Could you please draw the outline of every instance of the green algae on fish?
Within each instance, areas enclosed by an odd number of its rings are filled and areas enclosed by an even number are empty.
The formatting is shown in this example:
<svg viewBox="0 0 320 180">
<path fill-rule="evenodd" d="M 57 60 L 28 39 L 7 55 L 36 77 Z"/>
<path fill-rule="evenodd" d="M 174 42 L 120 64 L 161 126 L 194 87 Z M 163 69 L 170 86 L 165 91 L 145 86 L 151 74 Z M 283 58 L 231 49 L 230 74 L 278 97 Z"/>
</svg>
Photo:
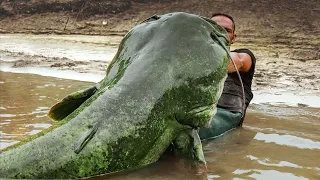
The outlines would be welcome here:
<svg viewBox="0 0 320 180">
<path fill-rule="evenodd" d="M 129 31 L 120 44 L 118 51 L 107 70 L 106 76 L 98 85 L 70 95 L 53 107 L 49 113 L 50 117 L 60 120 L 57 125 L 48 132 L 42 134 L 36 138 L 12 149 L 0 153 L 0 173 L 2 178 L 43 178 L 79 178 L 134 169 L 142 167 L 157 161 L 171 143 L 177 142 L 181 156 L 204 162 L 200 139 L 194 135 L 195 129 L 205 125 L 214 114 L 217 102 L 221 94 L 227 71 L 228 52 L 226 32 L 220 26 L 209 20 L 196 15 L 184 13 L 170 13 L 155 18 L 151 18 Z M 186 141 L 180 141 L 178 137 L 188 137 Z M 213 32 L 216 36 L 212 37 Z"/>
</svg>

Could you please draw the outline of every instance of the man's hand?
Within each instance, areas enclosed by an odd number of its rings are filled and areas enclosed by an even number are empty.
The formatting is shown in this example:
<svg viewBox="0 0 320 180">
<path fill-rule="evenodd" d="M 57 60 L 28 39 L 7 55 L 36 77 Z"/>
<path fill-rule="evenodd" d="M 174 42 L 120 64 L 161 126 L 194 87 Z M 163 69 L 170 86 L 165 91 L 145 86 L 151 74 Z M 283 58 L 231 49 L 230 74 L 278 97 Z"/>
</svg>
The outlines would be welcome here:
<svg viewBox="0 0 320 180">
<path fill-rule="evenodd" d="M 247 53 L 243 53 L 231 52 L 230 53 L 232 59 L 235 63 L 237 67 L 240 72 L 248 72 L 250 70 L 252 63 L 251 57 Z M 236 72 L 236 70 L 232 61 L 230 59 L 228 66 L 228 73 Z"/>
</svg>

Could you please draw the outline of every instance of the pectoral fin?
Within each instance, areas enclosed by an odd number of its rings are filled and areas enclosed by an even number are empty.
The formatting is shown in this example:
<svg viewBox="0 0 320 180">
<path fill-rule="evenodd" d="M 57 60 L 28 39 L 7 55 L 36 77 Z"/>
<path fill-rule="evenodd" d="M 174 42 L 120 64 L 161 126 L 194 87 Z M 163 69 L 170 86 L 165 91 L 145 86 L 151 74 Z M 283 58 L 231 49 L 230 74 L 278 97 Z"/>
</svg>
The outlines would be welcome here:
<svg viewBox="0 0 320 180">
<path fill-rule="evenodd" d="M 185 131 L 178 136 L 174 142 L 174 153 L 184 157 L 198 161 L 206 165 L 206 163 L 203 152 L 200 138 L 196 129 L 190 129 L 186 131 Z"/>
<path fill-rule="evenodd" d="M 61 101 L 53 106 L 50 110 L 48 114 L 49 117 L 55 120 L 59 120 L 58 121 L 63 119 L 73 112 L 76 109 L 85 101 L 91 97 L 98 89 L 97 86 L 93 86 L 86 89 L 75 92 L 67 96 Z"/>
</svg>

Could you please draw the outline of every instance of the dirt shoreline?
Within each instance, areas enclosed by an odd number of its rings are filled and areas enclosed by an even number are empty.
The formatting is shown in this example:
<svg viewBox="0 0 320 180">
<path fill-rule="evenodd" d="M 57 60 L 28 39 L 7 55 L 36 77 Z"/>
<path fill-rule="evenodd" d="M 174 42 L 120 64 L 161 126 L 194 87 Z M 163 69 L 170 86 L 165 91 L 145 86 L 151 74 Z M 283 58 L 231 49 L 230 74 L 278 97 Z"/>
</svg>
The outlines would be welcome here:
<svg viewBox="0 0 320 180">
<path fill-rule="evenodd" d="M 252 47 L 251 49 L 254 53 L 257 59 L 256 70 L 252 86 L 253 91 L 266 91 L 275 94 L 279 94 L 288 92 L 303 95 L 313 95 L 320 96 L 320 74 L 319 70 L 320 64 L 320 60 L 309 60 L 304 61 L 291 59 L 286 57 L 270 56 L 266 51 L 262 51 L 257 48 Z M 66 57 L 49 57 L 41 55 L 32 55 L 19 52 L 4 51 L 0 51 L 2 58 L 0 58 L 0 66 L 8 66 L 14 69 L 17 68 L 26 68 L 30 67 L 54 69 L 59 70 L 67 70 L 82 73 L 98 74 L 103 75 L 112 58 L 104 60 L 93 60 L 87 61 L 71 59 Z M 108 45 L 107 47 L 113 48 L 115 53 L 122 36 L 109 38 L 114 42 L 113 46 Z M 232 48 L 233 49 L 243 47 L 244 45 L 240 43 L 236 43 Z M 53 35 L 51 36 L 43 36 L 45 39 L 50 37 L 54 39 L 62 36 Z M 106 41 L 104 42 L 90 42 L 93 43 L 103 43 L 110 42 Z M 6 56 L 12 59 L 11 61 L 6 60 Z M 78 37 L 80 40 L 80 36 L 75 36 Z"/>
<path fill-rule="evenodd" d="M 89 2 L 82 0 L 56 0 L 44 1 L 38 0 L 28 1 L 18 0 L 16 1 L 2 1 L 0 4 L 0 33 L 5 34 L 12 33 L 35 34 L 82 35 L 123 36 L 133 27 L 147 18 L 155 14 L 159 15 L 171 12 L 186 12 L 208 17 L 215 12 L 220 12 L 227 13 L 233 16 L 236 23 L 236 31 L 238 35 L 237 42 L 244 47 L 259 51 L 267 56 L 293 59 L 303 61 L 320 59 L 320 41 L 319 37 L 320 31 L 320 12 L 320 3 L 316 0 L 305 1 L 293 0 L 278 0 L 280 1 L 267 0 L 263 2 L 254 2 L 250 0 L 240 0 L 235 3 L 233 0 L 226 0 L 222 1 L 210 0 L 199 2 L 192 0 L 176 0 L 172 1 L 164 0 L 159 1 L 153 0 L 146 1 L 144 0 L 117 0 L 112 2 L 99 0 L 93 2 Z"/>
</svg>

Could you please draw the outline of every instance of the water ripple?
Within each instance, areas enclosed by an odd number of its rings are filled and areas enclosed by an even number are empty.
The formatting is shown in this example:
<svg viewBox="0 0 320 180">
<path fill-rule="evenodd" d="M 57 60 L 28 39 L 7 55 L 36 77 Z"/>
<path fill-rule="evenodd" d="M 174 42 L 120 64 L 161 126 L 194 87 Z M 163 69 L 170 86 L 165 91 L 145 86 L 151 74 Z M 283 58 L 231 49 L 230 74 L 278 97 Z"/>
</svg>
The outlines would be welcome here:
<svg viewBox="0 0 320 180">
<path fill-rule="evenodd" d="M 311 139 L 307 139 L 290 135 L 286 135 L 270 134 L 266 134 L 259 132 L 255 135 L 254 139 L 256 140 L 265 141 L 266 143 L 270 143 L 272 142 L 279 145 L 283 145 L 295 147 L 302 149 L 320 149 L 320 142 L 309 140 Z"/>
</svg>

